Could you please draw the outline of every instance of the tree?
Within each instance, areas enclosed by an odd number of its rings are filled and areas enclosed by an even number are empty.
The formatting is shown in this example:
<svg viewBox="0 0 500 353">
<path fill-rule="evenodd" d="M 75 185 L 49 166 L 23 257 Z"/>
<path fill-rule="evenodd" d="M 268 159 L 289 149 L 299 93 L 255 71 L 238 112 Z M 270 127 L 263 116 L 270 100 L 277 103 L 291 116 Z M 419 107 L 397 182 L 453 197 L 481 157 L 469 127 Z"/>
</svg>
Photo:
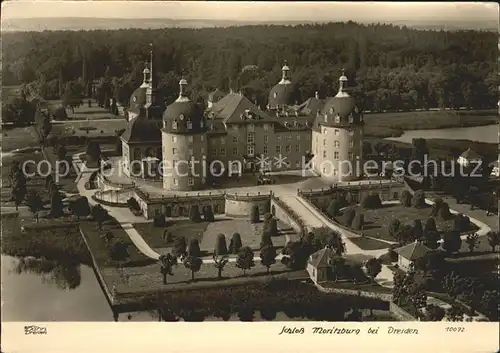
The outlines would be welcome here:
<svg viewBox="0 0 500 353">
<path fill-rule="evenodd" d="M 431 217 L 437 217 L 439 214 L 440 209 L 442 204 L 443 204 L 443 200 L 441 198 L 438 198 L 434 199 L 434 202 L 432 206 Z"/>
<path fill-rule="evenodd" d="M 221 233 L 217 235 L 216 242 L 214 250 L 214 254 L 218 256 L 224 255 L 228 254 L 227 246 L 225 236 L 225 235 Z"/>
<path fill-rule="evenodd" d="M 364 224 L 364 215 L 361 213 L 356 213 L 355 217 L 352 223 L 352 228 L 356 230 L 363 230 Z"/>
<path fill-rule="evenodd" d="M 255 266 L 254 260 L 254 256 L 253 252 L 250 247 L 246 246 L 247 247 L 242 247 L 238 253 L 238 255 L 236 261 L 236 267 L 237 267 L 243 270 L 243 274 L 246 275 L 246 271 L 250 269 Z"/>
<path fill-rule="evenodd" d="M 419 240 L 419 241 L 423 239 L 423 232 L 421 220 L 417 219 L 416 218 L 413 222 L 412 231 L 412 236 L 414 240 Z"/>
<path fill-rule="evenodd" d="M 255 223 L 259 223 L 260 221 L 259 209 L 258 205 L 253 205 L 251 209 L 250 220 L 250 222 L 254 224 Z"/>
<path fill-rule="evenodd" d="M 197 257 L 201 257 L 201 252 L 198 239 L 191 239 L 189 243 L 187 254 L 189 258 L 189 256 Z"/>
<path fill-rule="evenodd" d="M 461 247 L 461 242 L 460 233 L 457 231 L 449 231 L 444 234 L 443 239 L 442 248 L 446 251 L 448 255 L 450 255 L 459 251 Z"/>
<path fill-rule="evenodd" d="M 167 229 L 166 228 L 163 232 L 163 240 L 168 244 L 172 243 L 174 239 L 171 231 Z"/>
<path fill-rule="evenodd" d="M 339 232 L 331 230 L 326 243 L 327 246 L 331 247 L 337 256 L 342 256 L 346 251 L 346 247 L 341 235 Z"/>
<path fill-rule="evenodd" d="M 481 306 L 488 317 L 493 320 L 496 321 L 498 320 L 499 313 L 498 309 L 499 305 L 499 292 L 496 290 L 488 290 L 483 293 L 483 294 L 481 298 Z"/>
<path fill-rule="evenodd" d="M 276 253 L 276 249 L 271 245 L 267 245 L 263 247 L 262 247 L 260 252 L 261 264 L 267 268 L 267 273 L 269 274 L 270 269 L 271 265 L 275 263 L 277 254 Z"/>
<path fill-rule="evenodd" d="M 333 278 L 335 282 L 337 282 L 339 278 L 339 274 L 342 273 L 345 266 L 345 258 L 341 256 L 334 256 L 331 260 L 332 271 L 334 278 Z"/>
<path fill-rule="evenodd" d="M 167 223 L 166 222 L 165 215 L 161 214 L 156 214 L 153 219 L 153 223 L 154 227 L 166 227 Z"/>
<path fill-rule="evenodd" d="M 431 217 L 429 217 L 426 222 L 423 232 L 424 237 L 429 232 L 436 232 L 437 230 L 435 219 Z"/>
<path fill-rule="evenodd" d="M 114 243 L 110 249 L 110 258 L 116 263 L 117 267 L 118 268 L 122 268 L 123 262 L 130 257 L 127 244 L 121 241 L 117 241 L 119 242 Z"/>
<path fill-rule="evenodd" d="M 327 211 L 328 215 L 332 218 L 334 218 L 337 216 L 340 209 L 340 204 L 339 200 L 335 199 L 332 199 L 329 204 Z"/>
<path fill-rule="evenodd" d="M 461 288 L 461 280 L 460 276 L 456 273 L 455 272 L 451 272 L 443 278 L 443 288 L 450 297 L 451 297 L 454 301 L 460 292 Z"/>
<path fill-rule="evenodd" d="M 64 92 L 61 98 L 63 107 L 70 107 L 72 111 L 73 115 L 74 113 L 74 108 L 79 106 L 83 104 L 82 93 L 80 89 L 74 84 L 70 82 L 69 81 L 66 85 Z"/>
<path fill-rule="evenodd" d="M 233 254 L 237 254 L 241 248 L 242 246 L 242 244 L 241 237 L 239 233 L 234 233 L 231 238 L 229 248 L 229 252 Z"/>
<path fill-rule="evenodd" d="M 190 208 L 189 217 L 191 221 L 196 222 L 201 222 L 201 217 L 198 205 L 196 204 L 194 204 L 190 206 Z"/>
<path fill-rule="evenodd" d="M 261 239 L 260 247 L 261 249 L 266 246 L 273 246 L 272 239 L 271 240 L 271 235 L 265 229 L 262 234 Z"/>
<path fill-rule="evenodd" d="M 69 209 L 72 214 L 76 216 L 79 221 L 80 216 L 81 217 L 85 217 L 89 215 L 91 211 L 88 201 L 87 197 L 83 196 L 72 200 L 69 203 Z"/>
<path fill-rule="evenodd" d="M 39 220 L 39 211 L 43 208 L 43 204 L 42 200 L 40 196 L 35 190 L 31 190 L 28 194 L 27 199 L 27 204 L 30 210 L 33 214 L 37 224 Z"/>
<path fill-rule="evenodd" d="M 389 235 L 395 239 L 401 227 L 401 222 L 397 219 L 393 219 L 390 224 L 389 229 Z"/>
<path fill-rule="evenodd" d="M 51 217 L 56 218 L 61 217 L 64 213 L 63 208 L 63 204 L 61 196 L 59 192 L 54 190 L 51 194 L 51 209 L 50 213 Z"/>
<path fill-rule="evenodd" d="M 445 309 L 433 304 L 430 304 L 426 306 L 426 311 L 425 320 L 428 321 L 442 321 L 445 315 Z"/>
<path fill-rule="evenodd" d="M 472 253 L 477 245 L 479 236 L 477 233 L 472 233 L 467 235 L 466 242 L 468 244 L 469 252 Z"/>
<path fill-rule="evenodd" d="M 440 219 L 447 220 L 451 217 L 451 214 L 448 203 L 444 202 L 440 205 L 439 212 Z"/>
<path fill-rule="evenodd" d="M 167 283 L 167 276 L 169 275 L 173 275 L 172 269 L 177 263 L 177 258 L 171 254 L 169 253 L 165 255 L 161 254 L 158 259 L 160 266 L 160 273 L 162 274 L 163 280 L 163 284 L 166 285 Z"/>
<path fill-rule="evenodd" d="M 86 151 L 86 155 L 92 159 L 92 161 L 98 161 L 101 156 L 102 152 L 101 151 L 100 146 L 96 141 L 92 140 L 90 140 L 87 146 Z"/>
<path fill-rule="evenodd" d="M 367 273 L 371 279 L 372 283 L 373 282 L 376 276 L 380 273 L 382 269 L 382 265 L 380 260 L 376 258 L 370 258 L 370 259 L 366 261 L 365 266 Z"/>
<path fill-rule="evenodd" d="M 194 274 L 199 271 L 203 262 L 201 258 L 193 256 L 187 256 L 184 260 L 184 266 L 187 268 L 191 271 L 191 279 L 194 280 Z"/>
<path fill-rule="evenodd" d="M 26 187 L 21 185 L 22 184 L 15 184 L 12 190 L 12 197 L 14 201 L 16 210 L 17 212 L 19 206 L 25 198 L 26 194 Z"/>
<path fill-rule="evenodd" d="M 412 203 L 412 197 L 411 193 L 407 190 L 404 190 L 401 195 L 400 200 L 401 204 L 406 207 L 410 207 Z"/>
<path fill-rule="evenodd" d="M 498 232 L 489 231 L 486 235 L 488 240 L 489 245 L 492 247 L 492 252 L 495 252 L 496 246 L 498 246 L 500 243 L 500 233 Z"/>
<path fill-rule="evenodd" d="M 107 220 L 109 217 L 108 211 L 101 206 L 100 204 L 94 206 L 91 210 L 91 214 L 93 218 L 97 223 L 99 231 L 100 230 L 102 230 L 102 226 L 103 222 Z"/>
<path fill-rule="evenodd" d="M 174 241 L 173 251 L 173 255 L 177 257 L 182 257 L 186 255 L 186 240 L 184 236 L 177 236 Z"/>
<path fill-rule="evenodd" d="M 414 194 L 412 198 L 412 206 L 416 208 L 421 208 L 425 207 L 425 194 L 423 190 L 417 190 Z"/>
<path fill-rule="evenodd" d="M 208 205 L 203 208 L 204 220 L 209 222 L 213 222 L 215 219 L 212 207 L 212 205 Z"/>
<path fill-rule="evenodd" d="M 56 109 L 53 114 L 54 120 L 63 121 L 67 120 L 68 118 L 67 113 L 65 108 L 61 106 L 61 107 L 56 108 Z"/>
<path fill-rule="evenodd" d="M 400 245 L 404 245 L 412 241 L 413 239 L 413 230 L 412 226 L 408 225 L 403 225 L 403 226 L 399 228 L 397 233 L 396 234 L 396 240 Z"/>
<path fill-rule="evenodd" d="M 424 232 L 423 242 L 425 246 L 426 246 L 431 249 L 435 250 L 439 247 L 439 243 L 437 242 L 442 239 L 437 231 L 427 231 L 429 232 Z"/>
<path fill-rule="evenodd" d="M 344 224 L 348 227 L 350 227 L 352 223 L 355 216 L 356 212 L 353 208 L 349 208 L 344 211 Z"/>
<path fill-rule="evenodd" d="M 218 273 L 218 277 L 216 278 L 221 279 L 222 277 L 222 273 L 225 266 L 229 261 L 229 260 L 228 256 L 224 255 L 225 256 L 218 256 L 214 254 L 213 257 L 214 265 L 217 269 Z"/>
<path fill-rule="evenodd" d="M 271 238 L 278 235 L 278 231 L 277 220 L 274 218 L 272 218 L 268 220 L 265 220 L 265 223 L 263 228 L 264 232 L 267 232 Z"/>
</svg>

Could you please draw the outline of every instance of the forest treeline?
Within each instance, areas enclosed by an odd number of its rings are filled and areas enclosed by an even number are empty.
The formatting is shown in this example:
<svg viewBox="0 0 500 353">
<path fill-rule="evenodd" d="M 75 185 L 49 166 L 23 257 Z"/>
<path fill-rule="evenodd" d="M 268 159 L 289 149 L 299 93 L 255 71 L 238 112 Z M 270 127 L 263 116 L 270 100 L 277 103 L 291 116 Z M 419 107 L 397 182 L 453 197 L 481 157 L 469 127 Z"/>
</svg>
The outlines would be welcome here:
<svg viewBox="0 0 500 353">
<path fill-rule="evenodd" d="M 206 99 L 206 94 L 216 88 L 228 91 L 230 87 L 241 90 L 250 98 L 265 106 L 269 89 L 280 80 L 282 63 L 287 60 L 296 89 L 296 101 L 301 102 L 314 95 L 317 90 L 321 96 L 333 95 L 337 89 L 341 68 L 345 68 L 353 93 L 359 97 L 362 107 L 370 111 L 424 109 L 434 107 L 466 107 L 478 109 L 495 107 L 498 98 L 497 49 L 498 35 L 492 32 L 466 31 L 424 31 L 390 25 L 363 25 L 352 22 L 315 25 L 281 26 L 250 26 L 223 28 L 142 30 L 136 29 L 105 31 L 54 31 L 3 34 L 3 85 L 29 84 L 47 99 L 55 99 L 70 91 L 75 95 L 88 96 L 92 80 L 99 82 L 98 94 L 127 104 L 131 93 L 140 85 L 145 62 L 149 59 L 150 42 L 154 49 L 154 72 L 161 97 L 169 104 L 178 95 L 178 81 L 182 72 L 189 81 L 193 99 Z"/>
</svg>

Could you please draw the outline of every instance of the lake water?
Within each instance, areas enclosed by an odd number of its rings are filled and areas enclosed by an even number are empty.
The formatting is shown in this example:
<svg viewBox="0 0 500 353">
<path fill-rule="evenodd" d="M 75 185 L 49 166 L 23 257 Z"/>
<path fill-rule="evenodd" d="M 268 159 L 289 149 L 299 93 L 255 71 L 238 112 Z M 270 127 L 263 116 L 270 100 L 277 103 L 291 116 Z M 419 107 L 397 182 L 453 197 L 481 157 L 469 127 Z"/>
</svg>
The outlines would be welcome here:
<svg viewBox="0 0 500 353">
<path fill-rule="evenodd" d="M 408 143 L 412 143 L 412 138 L 439 139 L 468 140 L 490 143 L 499 143 L 499 127 L 498 123 L 493 125 L 461 128 L 436 129 L 428 130 L 411 130 L 404 132 L 402 136 L 398 137 L 392 137 L 386 139 L 391 140 Z"/>
</svg>

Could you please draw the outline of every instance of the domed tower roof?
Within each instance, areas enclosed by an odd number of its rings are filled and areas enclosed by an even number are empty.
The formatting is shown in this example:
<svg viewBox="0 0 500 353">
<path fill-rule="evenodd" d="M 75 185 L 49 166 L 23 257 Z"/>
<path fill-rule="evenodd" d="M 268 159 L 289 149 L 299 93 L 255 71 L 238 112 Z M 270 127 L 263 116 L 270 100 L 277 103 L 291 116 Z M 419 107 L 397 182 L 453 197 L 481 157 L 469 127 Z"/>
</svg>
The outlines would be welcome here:
<svg viewBox="0 0 500 353">
<path fill-rule="evenodd" d="M 356 105 L 356 100 L 345 91 L 348 80 L 342 69 L 342 74 L 339 79 L 339 90 L 336 96 L 328 99 L 324 105 L 320 115 L 318 117 L 318 122 L 322 125 L 341 126 L 347 126 L 351 124 L 363 124 L 363 115 L 360 109 Z"/>
<path fill-rule="evenodd" d="M 151 76 L 151 72 L 146 63 L 146 65 L 143 71 L 143 82 L 132 94 L 129 101 L 129 109 L 127 110 L 134 112 L 139 113 L 141 108 L 144 107 L 147 101 L 147 88 L 149 87 Z"/>
<path fill-rule="evenodd" d="M 185 134 L 201 133 L 206 130 L 206 124 L 204 118 L 204 112 L 202 107 L 189 99 L 186 94 L 185 88 L 187 85 L 187 81 L 183 78 L 179 81 L 180 93 L 176 101 L 169 105 L 167 107 L 163 114 L 163 118 L 164 126 L 163 131 L 170 133 L 187 133 Z"/>
<path fill-rule="evenodd" d="M 270 91 L 269 95 L 268 102 L 269 109 L 275 109 L 281 106 L 294 104 L 294 87 L 290 79 L 289 74 L 290 69 L 286 61 L 285 62 L 282 68 L 282 77 L 281 81 L 274 86 Z"/>
</svg>

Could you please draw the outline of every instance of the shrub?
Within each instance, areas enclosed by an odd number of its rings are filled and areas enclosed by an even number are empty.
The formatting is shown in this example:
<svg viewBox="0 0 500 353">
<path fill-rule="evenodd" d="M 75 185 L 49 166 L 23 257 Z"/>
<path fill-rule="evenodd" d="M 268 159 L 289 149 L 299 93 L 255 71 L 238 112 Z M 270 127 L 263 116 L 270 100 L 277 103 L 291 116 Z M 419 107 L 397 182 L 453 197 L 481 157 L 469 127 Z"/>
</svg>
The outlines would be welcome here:
<svg viewBox="0 0 500 353">
<path fill-rule="evenodd" d="M 425 232 L 424 233 L 423 241 L 424 245 L 431 249 L 435 250 L 439 247 L 439 243 L 437 242 L 442 239 L 441 238 L 438 231 L 429 231 Z"/>
<path fill-rule="evenodd" d="M 271 238 L 271 234 L 265 230 L 264 230 L 262 234 L 260 246 L 260 249 L 264 248 L 266 246 L 273 246 L 272 240 Z"/>
<path fill-rule="evenodd" d="M 436 198 L 435 200 L 434 198 L 434 203 L 432 206 L 431 216 L 433 217 L 437 217 L 439 215 L 439 211 L 441 207 L 442 203 L 443 205 L 443 200 L 440 198 Z"/>
<path fill-rule="evenodd" d="M 336 199 L 332 199 L 327 209 L 327 214 L 332 218 L 336 217 L 340 209 L 340 201 Z"/>
<path fill-rule="evenodd" d="M 234 233 L 231 238 L 229 248 L 229 252 L 233 254 L 237 254 L 240 249 L 241 249 L 242 245 L 241 237 L 239 233 Z"/>
<path fill-rule="evenodd" d="M 350 227 L 352 223 L 356 213 L 354 209 L 353 208 L 349 208 L 344 211 L 344 224 L 349 227 Z"/>
<path fill-rule="evenodd" d="M 55 120 L 61 120 L 59 121 L 65 120 L 69 119 L 68 118 L 66 111 L 67 110 L 63 107 L 59 107 L 54 111 L 53 116 Z"/>
<path fill-rule="evenodd" d="M 226 241 L 224 234 L 221 233 L 217 235 L 216 242 L 214 250 L 214 255 L 218 256 L 225 255 L 229 252 L 228 251 Z"/>
<path fill-rule="evenodd" d="M 404 190 L 401 195 L 400 200 L 401 204 L 406 207 L 410 207 L 412 203 L 412 197 L 411 193 L 407 190 Z"/>
<path fill-rule="evenodd" d="M 444 220 L 450 219 L 451 217 L 449 206 L 446 202 L 444 202 L 440 205 L 439 212 L 439 217 Z"/>
<path fill-rule="evenodd" d="M 93 161 L 97 161 L 100 157 L 101 156 L 101 152 L 100 145 L 95 141 L 91 140 L 88 144 L 86 150 L 86 155 L 90 157 Z"/>
<path fill-rule="evenodd" d="M 401 227 L 401 222 L 397 219 L 393 219 L 389 227 L 389 235 L 394 238 L 396 239 L 398 233 Z"/>
<path fill-rule="evenodd" d="M 167 229 L 165 229 L 163 233 L 163 239 L 166 243 L 170 243 L 169 244 L 173 242 L 173 234 Z"/>
<path fill-rule="evenodd" d="M 212 207 L 212 205 L 208 205 L 203 208 L 203 210 L 204 220 L 209 222 L 213 222 L 215 219 Z"/>
<path fill-rule="evenodd" d="M 421 240 L 423 237 L 423 230 L 421 220 L 417 219 L 416 218 L 413 222 L 412 231 L 412 238 L 415 240 Z"/>
<path fill-rule="evenodd" d="M 264 226 L 264 231 L 268 233 L 271 237 L 279 235 L 278 234 L 278 230 L 277 221 L 275 218 L 271 218 Z"/>
<path fill-rule="evenodd" d="M 382 203 L 379 195 L 377 194 L 372 194 L 364 197 L 362 201 L 361 206 L 366 209 L 377 209 L 382 207 Z"/>
<path fill-rule="evenodd" d="M 453 229 L 457 231 L 462 232 L 469 230 L 470 218 L 462 214 L 458 214 L 454 221 Z"/>
<path fill-rule="evenodd" d="M 259 223 L 260 221 L 259 209 L 258 205 L 253 205 L 251 209 L 250 220 L 250 222 L 254 224 L 255 223 Z"/>
<path fill-rule="evenodd" d="M 189 217 L 191 221 L 195 222 L 199 222 L 201 221 L 201 217 L 198 205 L 196 204 L 190 206 Z"/>
<path fill-rule="evenodd" d="M 201 252 L 198 239 L 191 239 L 191 240 L 188 247 L 187 255 L 190 256 L 197 257 L 201 257 Z"/>
<path fill-rule="evenodd" d="M 356 214 L 352 223 L 352 228 L 356 230 L 362 230 L 364 225 L 364 214 L 360 213 L 356 213 Z"/>
<path fill-rule="evenodd" d="M 166 225 L 166 220 L 164 215 L 162 214 L 158 214 L 154 216 L 153 223 L 155 227 L 165 227 Z"/>
<path fill-rule="evenodd" d="M 428 218 L 424 227 L 424 235 L 429 232 L 433 232 L 437 231 L 436 223 L 434 218 L 430 217 L 431 218 Z"/>
<path fill-rule="evenodd" d="M 179 236 L 181 237 L 176 237 L 174 243 L 174 247 L 172 253 L 174 256 L 178 257 L 186 255 L 186 240 L 184 236 Z"/>
<path fill-rule="evenodd" d="M 421 208 L 425 207 L 425 194 L 423 190 L 419 190 L 415 192 L 412 198 L 412 206 L 416 208 Z"/>
<path fill-rule="evenodd" d="M 461 242 L 460 233 L 456 231 L 451 231 L 444 234 L 442 246 L 445 251 L 450 255 L 450 254 L 458 252 L 461 247 Z"/>
</svg>

